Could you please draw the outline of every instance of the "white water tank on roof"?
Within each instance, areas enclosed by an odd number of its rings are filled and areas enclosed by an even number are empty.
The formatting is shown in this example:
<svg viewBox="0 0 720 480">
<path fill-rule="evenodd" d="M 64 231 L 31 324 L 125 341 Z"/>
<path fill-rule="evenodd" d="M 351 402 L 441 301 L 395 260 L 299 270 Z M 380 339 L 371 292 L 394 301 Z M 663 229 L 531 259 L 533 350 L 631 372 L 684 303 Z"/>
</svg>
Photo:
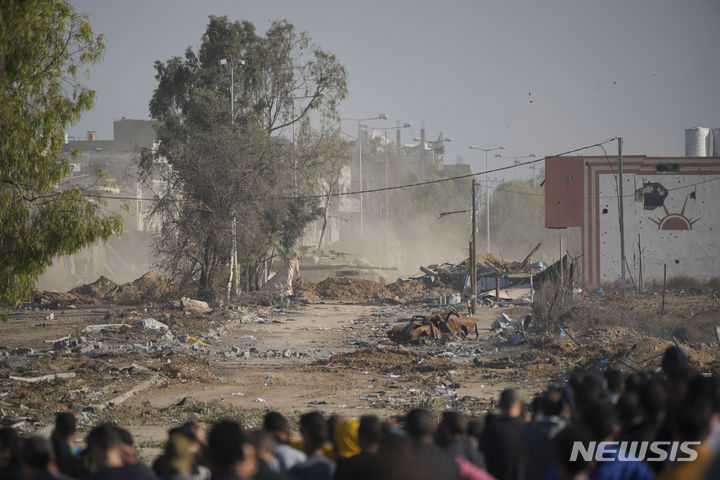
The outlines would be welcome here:
<svg viewBox="0 0 720 480">
<path fill-rule="evenodd" d="M 711 147 L 711 129 L 704 127 L 694 127 L 685 129 L 685 157 L 705 157 L 709 155 Z"/>
</svg>

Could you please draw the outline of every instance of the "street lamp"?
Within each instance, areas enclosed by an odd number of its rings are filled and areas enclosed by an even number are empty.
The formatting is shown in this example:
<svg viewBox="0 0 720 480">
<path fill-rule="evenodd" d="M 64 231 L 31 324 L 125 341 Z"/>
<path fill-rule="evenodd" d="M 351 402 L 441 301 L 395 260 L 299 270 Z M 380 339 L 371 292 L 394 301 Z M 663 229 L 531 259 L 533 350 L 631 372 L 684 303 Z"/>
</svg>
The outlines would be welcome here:
<svg viewBox="0 0 720 480">
<path fill-rule="evenodd" d="M 363 175 L 362 152 L 361 122 L 372 120 L 386 120 L 389 118 L 387 113 L 380 113 L 377 117 L 357 118 L 344 118 L 340 120 L 354 121 L 358 122 L 358 134 L 357 139 L 358 151 L 360 192 L 364 190 L 363 183 Z M 364 236 L 364 226 L 363 203 L 364 194 L 360 193 L 359 203 L 360 223 L 360 233 L 361 237 Z"/>
<path fill-rule="evenodd" d="M 434 167 L 435 165 L 435 150 L 436 146 L 438 143 L 447 142 L 452 142 L 452 138 L 446 138 L 448 137 L 440 139 L 433 141 L 429 141 L 425 140 L 424 143 L 426 144 L 433 144 L 432 151 L 433 158 L 432 163 Z M 414 137 L 413 141 L 421 142 L 423 140 L 420 138 Z M 423 144 L 421 148 L 425 149 L 425 145 Z"/>
<path fill-rule="evenodd" d="M 237 224 L 235 211 L 233 210 L 232 224 L 231 227 L 232 242 L 228 280 L 226 295 L 227 300 L 229 301 L 232 288 L 233 278 L 235 282 L 235 295 L 239 296 L 239 272 L 237 248 Z M 243 66 L 247 63 L 243 60 L 236 60 L 234 63 L 231 56 L 229 60 L 225 58 L 220 59 L 217 63 L 221 66 L 229 65 L 230 73 L 230 113 L 231 125 L 234 125 L 234 65 Z"/>
<path fill-rule="evenodd" d="M 230 96 L 231 118 L 231 124 L 235 123 L 234 122 L 234 65 L 231 56 L 229 60 L 225 58 L 220 59 L 218 63 L 221 66 L 228 65 L 229 63 L 230 69 Z M 243 60 L 238 60 L 234 63 L 239 66 L 243 66 L 247 63 Z"/>
<path fill-rule="evenodd" d="M 488 153 L 493 151 L 506 149 L 502 146 L 491 148 L 488 149 L 471 145 L 470 144 L 469 149 L 474 150 L 480 150 L 485 152 L 485 173 L 486 195 L 486 222 L 487 252 L 490 253 L 490 209 L 489 194 L 488 171 Z"/>
<path fill-rule="evenodd" d="M 363 124 L 359 124 L 361 128 L 370 128 L 384 131 L 385 141 L 385 181 L 384 186 L 386 189 L 389 185 L 389 141 L 387 133 L 389 129 L 398 131 L 405 128 L 412 128 L 414 124 L 406 122 L 400 126 L 390 127 L 374 127 Z M 385 211 L 386 223 L 389 223 L 389 206 L 388 191 L 385 189 Z"/>
<path fill-rule="evenodd" d="M 505 155 L 497 154 L 496 153 L 495 158 L 512 158 L 513 162 L 516 166 L 523 162 L 518 159 L 532 158 L 536 158 L 536 155 L 532 153 L 528 154 L 530 155 L 521 156 L 511 155 Z M 518 167 L 514 168 L 515 174 L 515 181 L 517 181 L 517 168 Z"/>
</svg>

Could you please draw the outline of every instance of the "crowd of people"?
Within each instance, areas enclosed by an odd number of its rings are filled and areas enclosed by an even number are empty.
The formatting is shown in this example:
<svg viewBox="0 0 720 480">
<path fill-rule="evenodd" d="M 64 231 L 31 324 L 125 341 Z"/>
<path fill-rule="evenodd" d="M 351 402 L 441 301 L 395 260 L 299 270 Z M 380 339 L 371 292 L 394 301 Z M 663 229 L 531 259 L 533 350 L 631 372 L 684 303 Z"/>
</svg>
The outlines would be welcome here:
<svg viewBox="0 0 720 480">
<path fill-rule="evenodd" d="M 383 419 L 368 414 L 357 419 L 325 415 L 317 410 L 303 414 L 298 421 L 299 435 L 294 435 L 287 419 L 279 412 L 267 411 L 261 428 L 248 429 L 233 421 L 220 421 L 207 430 L 200 424 L 187 424 L 169 431 L 164 451 L 149 467 L 139 462 L 131 433 L 114 424 L 99 424 L 86 433 L 84 449 L 77 446 L 75 416 L 69 412 L 58 413 L 52 437 L 32 436 L 23 439 L 11 428 L 0 429 L 0 479 L 43 480 L 47 479 L 134 480 L 156 479 L 168 480 L 291 479 L 300 480 L 395 480 L 426 479 L 571 480 L 720 479 L 720 378 L 701 375 L 690 367 L 686 355 L 677 347 L 670 347 L 663 356 L 662 372 L 624 374 L 618 370 L 574 373 L 565 383 L 546 389 L 526 404 L 518 390 L 508 389 L 501 392 L 497 410 L 477 420 L 453 409 L 443 412 L 438 423 L 430 411 L 415 408 L 400 418 Z M 639 445 L 650 441 L 651 448 L 628 450 L 622 445 Z M 581 454 L 604 441 L 600 454 Z"/>
</svg>

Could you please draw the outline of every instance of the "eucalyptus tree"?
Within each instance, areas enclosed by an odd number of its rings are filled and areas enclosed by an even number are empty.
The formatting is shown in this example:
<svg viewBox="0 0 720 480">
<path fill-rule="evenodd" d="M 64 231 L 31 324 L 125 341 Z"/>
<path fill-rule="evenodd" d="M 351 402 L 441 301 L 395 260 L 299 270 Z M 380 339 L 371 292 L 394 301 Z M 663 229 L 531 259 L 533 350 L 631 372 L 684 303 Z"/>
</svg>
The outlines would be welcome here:
<svg viewBox="0 0 720 480">
<path fill-rule="evenodd" d="M 307 159 L 313 155 L 313 144 L 304 151 L 302 136 L 312 122 L 328 125 L 337 119 L 337 106 L 347 93 L 345 69 L 332 54 L 316 46 L 307 32 L 299 32 L 285 20 L 274 21 L 262 36 L 249 21 L 231 21 L 224 17 L 211 17 L 198 49 L 188 48 L 184 54 L 155 64 L 157 85 L 150 103 L 151 116 L 158 121 L 156 148 L 145 153 L 141 162 L 144 172 L 163 178 L 154 211 L 161 220 L 161 232 L 157 246 L 161 265 L 174 278 L 197 285 L 204 297 L 218 296 L 221 277 L 231 263 L 232 239 L 236 240 L 245 288 L 257 288 L 265 262 L 271 251 L 288 252 L 307 224 L 319 214 L 318 201 L 310 195 L 317 191 L 319 179 L 313 172 L 317 165 Z"/>
</svg>

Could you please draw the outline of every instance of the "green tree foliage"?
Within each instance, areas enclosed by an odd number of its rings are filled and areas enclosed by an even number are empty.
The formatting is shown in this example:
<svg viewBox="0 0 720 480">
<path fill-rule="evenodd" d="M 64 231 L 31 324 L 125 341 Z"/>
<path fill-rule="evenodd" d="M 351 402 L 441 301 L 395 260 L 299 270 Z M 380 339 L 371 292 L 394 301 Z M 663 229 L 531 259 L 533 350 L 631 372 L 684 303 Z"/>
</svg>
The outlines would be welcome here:
<svg viewBox="0 0 720 480">
<path fill-rule="evenodd" d="M 318 153 L 325 134 L 313 135 L 308 119 L 313 112 L 326 124 L 335 120 L 337 103 L 346 96 L 346 72 L 334 56 L 313 45 L 307 33 L 299 33 L 286 21 L 274 21 L 263 37 L 258 35 L 253 24 L 246 21 L 231 22 L 225 17 L 211 17 L 198 51 L 188 48 L 183 56 L 155 64 L 158 85 L 150 103 L 151 116 L 158 121 L 158 148 L 144 155 L 141 165 L 147 173 L 161 176 L 165 186 L 154 211 L 161 219 L 162 229 L 158 249 L 160 264 L 168 274 L 184 283 L 198 286 L 200 296 L 216 296 L 230 256 L 232 218 L 236 218 L 239 257 L 247 288 L 255 288 L 259 285 L 268 255 L 275 250 L 288 252 L 307 223 L 318 216 L 318 201 L 302 195 L 317 192 L 319 165 L 323 159 Z M 232 69 L 234 101 L 230 107 Z"/>
<path fill-rule="evenodd" d="M 74 189 L 61 190 L 55 186 L 68 172 L 68 165 L 59 159 L 63 146 L 63 129 L 79 120 L 80 113 L 92 107 L 95 92 L 85 88 L 76 80 L 83 66 L 100 60 L 104 48 L 101 36 L 95 37 L 86 18 L 77 15 L 65 0 L 3 0 L 0 15 L 0 303 L 14 304 L 32 293 L 37 279 L 57 255 L 70 254 L 99 238 L 105 240 L 122 229 L 119 216 L 101 217 L 99 202 L 83 196 L 81 191 Z"/>
</svg>

